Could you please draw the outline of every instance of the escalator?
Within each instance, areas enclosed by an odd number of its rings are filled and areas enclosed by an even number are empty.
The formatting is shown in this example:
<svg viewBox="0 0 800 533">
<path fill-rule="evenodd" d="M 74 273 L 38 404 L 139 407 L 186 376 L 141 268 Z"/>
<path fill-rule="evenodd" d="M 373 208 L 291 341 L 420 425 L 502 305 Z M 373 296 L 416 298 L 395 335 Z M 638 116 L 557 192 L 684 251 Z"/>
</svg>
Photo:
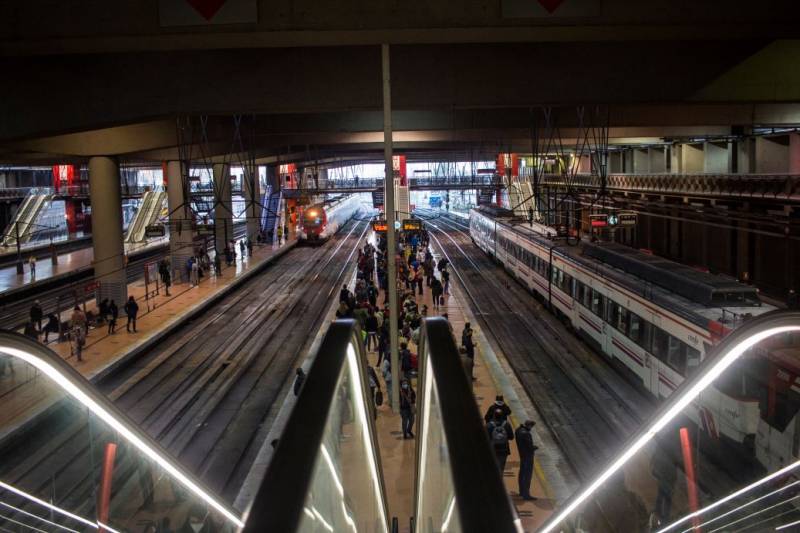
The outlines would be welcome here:
<svg viewBox="0 0 800 533">
<path fill-rule="evenodd" d="M 147 241 L 146 231 L 147 227 L 155 224 L 158 220 L 162 213 L 164 202 L 166 198 L 166 193 L 162 191 L 146 191 L 143 195 L 142 202 L 137 210 L 135 215 L 128 228 L 125 239 L 125 243 L 140 243 Z"/>
<path fill-rule="evenodd" d="M 4 233 L 2 246 L 16 246 L 17 235 L 21 244 L 28 242 L 35 231 L 37 226 L 36 222 L 43 208 L 50 199 L 51 195 L 34 193 L 26 196 L 13 219 L 9 224 Z"/>
</svg>

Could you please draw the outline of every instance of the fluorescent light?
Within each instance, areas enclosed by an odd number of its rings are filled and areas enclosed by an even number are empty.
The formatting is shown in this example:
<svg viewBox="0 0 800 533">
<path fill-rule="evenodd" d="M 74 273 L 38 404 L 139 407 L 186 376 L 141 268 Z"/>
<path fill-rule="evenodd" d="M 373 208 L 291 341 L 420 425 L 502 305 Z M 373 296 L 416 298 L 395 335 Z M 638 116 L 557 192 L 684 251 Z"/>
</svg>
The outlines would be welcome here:
<svg viewBox="0 0 800 533">
<path fill-rule="evenodd" d="M 713 530 L 709 533 L 714 533 L 718 531 L 724 530 L 729 527 L 733 525 L 778 507 L 797 499 L 800 495 L 796 495 L 792 497 L 782 501 L 778 503 L 764 508 L 740 518 Z"/>
<path fill-rule="evenodd" d="M 684 392 L 680 398 L 657 420 L 626 450 L 582 492 L 562 511 L 557 514 L 540 532 L 547 533 L 552 531 L 592 495 L 613 475 L 618 471 L 662 429 L 676 417 L 706 388 L 743 353 L 756 344 L 765 339 L 778 334 L 800 330 L 799 326 L 781 326 L 755 332 L 732 347 L 711 366 L 700 379 Z M 660 531 L 664 532 L 689 519 L 699 515 L 703 511 L 696 511 Z"/>
<path fill-rule="evenodd" d="M 86 407 L 95 415 L 114 429 L 141 452 L 170 474 L 182 485 L 220 513 L 238 528 L 244 527 L 244 523 L 241 518 L 229 510 L 221 503 L 195 483 L 174 466 L 170 460 L 163 456 L 136 434 L 136 430 L 130 428 L 102 406 L 50 363 L 44 359 L 26 350 L 8 346 L 0 346 L 0 350 L 15 357 L 19 358 L 38 369 L 52 380 L 74 398 Z"/>
<path fill-rule="evenodd" d="M 782 530 L 786 528 L 800 524 L 800 520 L 797 521 L 785 524 L 782 525 L 775 528 L 776 531 Z"/>
</svg>

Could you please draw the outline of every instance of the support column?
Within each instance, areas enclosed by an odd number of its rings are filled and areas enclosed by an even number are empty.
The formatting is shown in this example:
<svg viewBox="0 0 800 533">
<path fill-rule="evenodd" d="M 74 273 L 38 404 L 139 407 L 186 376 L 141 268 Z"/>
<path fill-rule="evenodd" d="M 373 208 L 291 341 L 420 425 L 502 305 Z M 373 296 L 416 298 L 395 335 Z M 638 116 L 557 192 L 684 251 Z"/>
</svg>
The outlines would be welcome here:
<svg viewBox="0 0 800 533">
<path fill-rule="evenodd" d="M 97 293 L 97 302 L 107 298 L 114 301 L 121 310 L 127 298 L 127 282 L 123 240 L 121 194 L 119 167 L 117 161 L 109 157 L 97 156 L 89 159 L 89 174 L 90 198 L 92 209 L 92 235 L 94 258 L 94 280 L 100 284 Z"/>
<path fill-rule="evenodd" d="M 213 177 L 215 197 L 214 215 L 215 225 L 215 244 L 217 253 L 221 253 L 233 237 L 232 197 L 230 173 L 230 168 L 228 164 L 223 163 L 213 165 Z"/>
<path fill-rule="evenodd" d="M 632 152 L 632 165 L 631 172 L 638 174 L 647 174 L 651 173 L 650 165 L 649 150 L 648 148 L 634 148 Z"/>
<path fill-rule="evenodd" d="M 385 210 L 387 225 L 387 269 L 390 315 L 390 355 L 392 379 L 393 384 L 392 391 L 391 405 L 394 412 L 399 412 L 400 366 L 398 354 L 398 315 L 399 311 L 396 286 L 397 279 L 396 260 L 395 211 L 392 130 L 391 96 L 390 57 L 389 44 L 383 44 L 381 48 L 382 56 L 383 118 L 384 126 L 385 186 Z"/>
<path fill-rule="evenodd" d="M 742 174 L 750 174 L 755 172 L 755 138 L 746 137 L 737 141 L 737 173 Z"/>
<path fill-rule="evenodd" d="M 188 282 L 185 276 L 187 260 L 193 255 L 194 246 L 193 215 L 191 209 L 191 202 L 188 184 L 188 170 L 181 161 L 169 161 L 166 166 L 166 177 L 169 215 L 171 269 L 173 283 Z"/>
<path fill-rule="evenodd" d="M 246 217 L 247 235 L 250 240 L 254 242 L 260 229 L 261 211 L 262 211 L 259 172 L 259 167 L 254 163 L 249 163 L 244 166 L 243 185 L 246 207 Z"/>
</svg>

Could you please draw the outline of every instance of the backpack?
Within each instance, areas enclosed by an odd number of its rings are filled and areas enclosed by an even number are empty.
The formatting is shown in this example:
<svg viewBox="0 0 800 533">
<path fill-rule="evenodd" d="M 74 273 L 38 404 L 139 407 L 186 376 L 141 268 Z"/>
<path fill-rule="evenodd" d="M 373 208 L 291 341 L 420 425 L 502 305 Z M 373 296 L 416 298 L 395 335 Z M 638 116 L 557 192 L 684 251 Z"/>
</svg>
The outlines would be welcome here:
<svg viewBox="0 0 800 533">
<path fill-rule="evenodd" d="M 493 423 L 490 424 L 491 428 L 491 440 L 493 447 L 496 451 L 505 451 L 508 445 L 508 436 L 504 427 L 504 425 L 496 425 Z"/>
</svg>

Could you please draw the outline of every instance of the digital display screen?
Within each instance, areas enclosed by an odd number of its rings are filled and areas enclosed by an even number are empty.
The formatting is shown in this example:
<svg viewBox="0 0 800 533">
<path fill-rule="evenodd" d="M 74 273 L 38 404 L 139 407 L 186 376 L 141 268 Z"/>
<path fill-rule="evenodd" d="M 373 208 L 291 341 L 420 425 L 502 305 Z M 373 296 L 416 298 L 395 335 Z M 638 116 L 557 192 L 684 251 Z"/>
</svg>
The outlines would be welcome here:
<svg viewBox="0 0 800 533">
<path fill-rule="evenodd" d="M 372 223 L 372 227 L 373 231 L 378 232 L 386 232 L 388 228 L 387 229 L 387 225 L 386 221 L 381 220 L 383 221 L 373 221 Z"/>
<path fill-rule="evenodd" d="M 418 231 L 422 229 L 422 221 L 413 219 L 408 219 L 403 221 L 402 229 L 405 231 Z"/>
</svg>

